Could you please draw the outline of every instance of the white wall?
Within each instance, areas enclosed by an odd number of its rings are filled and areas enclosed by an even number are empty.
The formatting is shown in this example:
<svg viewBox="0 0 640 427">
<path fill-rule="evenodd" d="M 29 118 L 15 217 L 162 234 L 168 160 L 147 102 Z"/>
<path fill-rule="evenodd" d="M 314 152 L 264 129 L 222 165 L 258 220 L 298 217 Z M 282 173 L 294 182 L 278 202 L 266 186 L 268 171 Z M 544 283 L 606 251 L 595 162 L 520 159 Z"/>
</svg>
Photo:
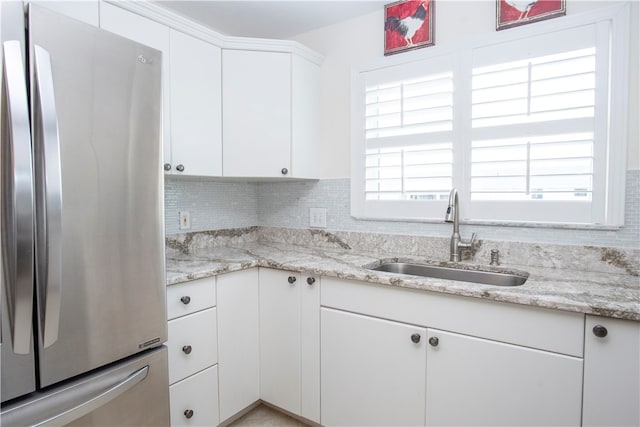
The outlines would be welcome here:
<svg viewBox="0 0 640 427">
<path fill-rule="evenodd" d="M 350 88 L 351 70 L 382 61 L 394 62 L 393 58 L 383 58 L 383 7 L 379 11 L 296 36 L 296 40 L 326 56 L 322 69 L 321 129 L 320 138 L 322 150 L 318 159 L 322 166 L 322 178 L 345 178 L 350 176 Z M 495 0 L 460 1 L 454 0 L 437 0 L 435 14 L 435 45 L 452 45 L 471 38 L 495 33 Z M 639 104 L 640 34 L 640 2 L 632 1 L 631 34 L 629 128 L 628 169 L 640 169 L 640 120 Z M 567 0 L 567 15 L 577 14 L 582 12 L 612 5 L 613 1 L 579 1 Z M 413 52 L 398 54 L 405 56 L 410 55 L 419 57 L 421 49 Z"/>
</svg>

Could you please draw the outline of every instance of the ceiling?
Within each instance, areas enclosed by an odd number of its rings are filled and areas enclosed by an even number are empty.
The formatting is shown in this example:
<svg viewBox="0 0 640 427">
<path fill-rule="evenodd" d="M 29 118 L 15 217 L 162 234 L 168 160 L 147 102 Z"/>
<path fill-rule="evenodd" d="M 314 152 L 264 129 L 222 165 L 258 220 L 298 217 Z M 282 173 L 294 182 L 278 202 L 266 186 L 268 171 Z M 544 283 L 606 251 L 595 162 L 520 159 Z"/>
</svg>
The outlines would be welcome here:
<svg viewBox="0 0 640 427">
<path fill-rule="evenodd" d="M 324 1 L 311 0 L 271 1 L 267 0 L 259 1 L 240 0 L 230 1 L 219 1 L 155 0 L 159 5 L 225 35 L 264 38 L 289 39 L 296 35 L 382 9 L 390 1 L 372 0 Z"/>
</svg>

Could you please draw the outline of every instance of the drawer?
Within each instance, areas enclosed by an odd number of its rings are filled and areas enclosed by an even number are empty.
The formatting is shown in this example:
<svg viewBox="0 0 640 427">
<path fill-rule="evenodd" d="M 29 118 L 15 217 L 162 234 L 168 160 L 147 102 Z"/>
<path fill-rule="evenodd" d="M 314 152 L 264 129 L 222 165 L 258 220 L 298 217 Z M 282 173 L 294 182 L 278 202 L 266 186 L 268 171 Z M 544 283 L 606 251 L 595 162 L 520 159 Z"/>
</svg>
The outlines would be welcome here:
<svg viewBox="0 0 640 427">
<path fill-rule="evenodd" d="M 168 326 L 168 340 L 167 345 L 169 353 L 169 380 L 171 384 L 217 363 L 217 323 L 216 308 L 212 308 L 169 321 Z"/>
<path fill-rule="evenodd" d="M 169 320 L 212 307 L 216 305 L 216 277 L 207 278 L 173 285 L 167 287 L 167 315 Z"/>
<path fill-rule="evenodd" d="M 322 277 L 321 305 L 323 306 L 436 329 L 575 356 L 583 358 L 584 338 L 584 314 L 481 299 L 362 282 Z"/>
<path fill-rule="evenodd" d="M 170 386 L 169 390 L 170 396 L 171 427 L 182 426 L 217 426 L 219 421 L 218 398 L 218 376 L 217 365 L 212 367 L 208 368 Z"/>
</svg>

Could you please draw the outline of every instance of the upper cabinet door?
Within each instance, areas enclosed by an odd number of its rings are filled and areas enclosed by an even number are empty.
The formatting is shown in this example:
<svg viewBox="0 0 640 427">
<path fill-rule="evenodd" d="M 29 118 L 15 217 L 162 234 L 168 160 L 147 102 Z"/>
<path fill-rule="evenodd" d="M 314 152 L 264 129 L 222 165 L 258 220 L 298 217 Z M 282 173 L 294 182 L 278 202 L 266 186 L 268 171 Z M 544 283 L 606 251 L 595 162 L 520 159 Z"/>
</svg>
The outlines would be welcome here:
<svg viewBox="0 0 640 427">
<path fill-rule="evenodd" d="M 170 113 L 171 100 L 170 95 L 170 80 L 169 76 L 170 64 L 170 31 L 168 27 L 120 8 L 100 1 L 100 27 L 106 30 L 161 51 L 163 53 L 162 64 L 163 115 L 163 154 L 164 162 L 171 164 Z"/>
<path fill-rule="evenodd" d="M 171 55 L 171 133 L 172 137 L 171 152 L 173 171 L 177 174 L 205 176 L 222 176 L 221 91 L 221 50 L 217 47 L 188 35 L 172 30 L 170 35 Z"/>
<path fill-rule="evenodd" d="M 291 176 L 291 55 L 287 53 L 229 50 L 223 50 L 223 152 L 224 176 L 237 177 L 276 177 Z"/>
<path fill-rule="evenodd" d="M 69 17 L 86 23 L 95 27 L 99 27 L 99 4 L 98 0 L 72 1 L 40 1 L 30 2 L 38 5 Z"/>
</svg>

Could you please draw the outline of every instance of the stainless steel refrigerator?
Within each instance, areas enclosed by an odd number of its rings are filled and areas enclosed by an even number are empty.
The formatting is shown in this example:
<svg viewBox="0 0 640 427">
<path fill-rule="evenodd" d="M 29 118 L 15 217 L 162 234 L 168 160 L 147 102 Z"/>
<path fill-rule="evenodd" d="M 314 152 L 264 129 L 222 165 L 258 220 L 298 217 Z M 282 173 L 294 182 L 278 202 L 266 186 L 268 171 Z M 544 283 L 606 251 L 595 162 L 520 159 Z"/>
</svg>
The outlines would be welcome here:
<svg viewBox="0 0 640 427">
<path fill-rule="evenodd" d="M 2 304 L 1 367 L 2 425 L 169 425 L 166 339 L 167 335 L 164 273 L 163 194 L 161 123 L 161 52 L 31 4 L 26 15 L 21 2 L 2 2 L 3 67 L 2 86 L 2 131 L 0 171 L 2 232 Z"/>
</svg>

